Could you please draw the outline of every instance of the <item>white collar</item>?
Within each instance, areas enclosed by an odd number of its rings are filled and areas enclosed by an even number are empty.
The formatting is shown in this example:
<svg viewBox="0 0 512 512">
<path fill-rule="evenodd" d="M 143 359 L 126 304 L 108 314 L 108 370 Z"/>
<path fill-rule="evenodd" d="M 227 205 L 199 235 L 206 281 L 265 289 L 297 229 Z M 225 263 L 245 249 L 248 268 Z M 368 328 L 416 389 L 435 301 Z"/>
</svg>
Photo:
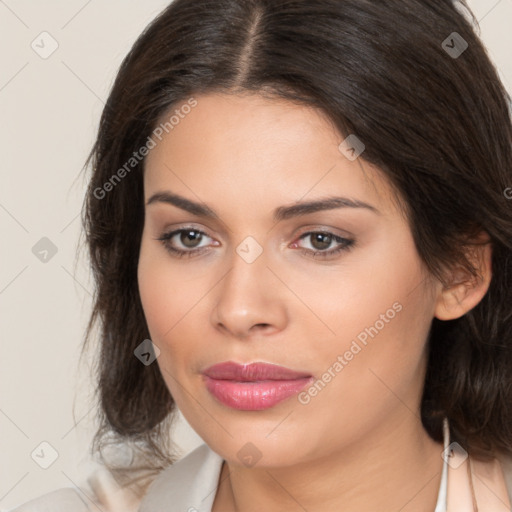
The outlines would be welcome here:
<svg viewBox="0 0 512 512">
<path fill-rule="evenodd" d="M 185 511 L 196 512 L 211 512 L 216 493 L 222 465 L 224 459 L 204 443 L 180 460 L 162 471 L 154 480 L 140 503 L 139 512 L 159 512 L 166 509 Z"/>
<path fill-rule="evenodd" d="M 179 510 L 194 512 L 211 512 L 217 489 L 223 461 L 224 459 L 204 443 L 180 460 L 162 471 L 154 480 L 140 503 L 139 512 L 158 512 L 165 509 Z M 448 457 L 444 457 L 441 480 L 435 512 L 446 512 L 447 502 L 447 493 Z M 449 446 L 450 439 L 448 422 L 446 418 L 443 423 L 443 432 L 445 453 Z"/>
<path fill-rule="evenodd" d="M 438 494 L 438 498 L 434 512 L 446 512 L 447 508 L 447 495 L 448 473 L 448 453 L 450 442 L 450 435 L 448 419 L 445 417 L 443 421 L 443 438 L 444 448 L 443 452 L 444 456 L 443 458 L 444 460 L 439 491 Z"/>
</svg>

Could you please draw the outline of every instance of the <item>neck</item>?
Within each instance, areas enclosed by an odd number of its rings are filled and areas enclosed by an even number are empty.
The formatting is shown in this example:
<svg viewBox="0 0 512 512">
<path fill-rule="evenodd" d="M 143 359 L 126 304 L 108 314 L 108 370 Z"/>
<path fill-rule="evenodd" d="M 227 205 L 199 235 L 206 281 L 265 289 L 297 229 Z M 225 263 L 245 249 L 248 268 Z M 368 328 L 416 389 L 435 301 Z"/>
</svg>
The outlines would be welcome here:
<svg viewBox="0 0 512 512">
<path fill-rule="evenodd" d="M 248 512 L 293 510 L 349 512 L 392 512 L 433 512 L 436 504 L 443 463 L 441 456 L 444 447 L 430 438 L 417 418 L 406 410 L 406 415 L 397 421 L 383 425 L 371 437 L 345 449 L 331 453 L 326 457 L 291 466 L 251 468 L 224 462 L 219 481 L 219 486 L 212 512 Z"/>
</svg>

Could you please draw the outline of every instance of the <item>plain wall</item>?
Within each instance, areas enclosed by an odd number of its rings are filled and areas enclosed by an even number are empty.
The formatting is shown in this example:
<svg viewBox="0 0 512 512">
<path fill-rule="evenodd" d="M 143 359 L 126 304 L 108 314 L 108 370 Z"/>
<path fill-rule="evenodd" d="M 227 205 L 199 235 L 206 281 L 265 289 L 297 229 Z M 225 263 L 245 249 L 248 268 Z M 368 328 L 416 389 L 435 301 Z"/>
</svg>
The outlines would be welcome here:
<svg viewBox="0 0 512 512">
<path fill-rule="evenodd" d="M 92 281 L 83 257 L 75 272 L 74 263 L 81 226 L 79 214 L 86 185 L 78 176 L 93 142 L 101 112 L 120 62 L 144 27 L 169 3 L 162 0 L 129 2 L 119 0 L 29 1 L 0 1 L 0 90 L 2 178 L 0 193 L 1 255 L 0 278 L 1 339 L 0 378 L 0 509 L 7 509 L 53 489 L 82 483 L 93 467 L 88 452 L 93 432 L 92 386 L 86 362 L 79 366 L 80 347 L 91 304 Z M 512 91 L 512 0 L 470 0 L 469 4 L 480 21 L 481 35 L 508 89 Z M 176 437 L 183 455 L 203 441 L 181 420 L 177 424 Z M 58 453 L 58 457 L 48 469 L 42 469 L 30 455 L 35 452 L 41 462 L 53 452 L 41 442 L 48 442 Z M 58 42 L 58 49 L 45 60 L 30 46 L 34 40 L 39 52 L 49 51 L 52 43 L 48 36 L 38 36 L 45 30 Z"/>
</svg>

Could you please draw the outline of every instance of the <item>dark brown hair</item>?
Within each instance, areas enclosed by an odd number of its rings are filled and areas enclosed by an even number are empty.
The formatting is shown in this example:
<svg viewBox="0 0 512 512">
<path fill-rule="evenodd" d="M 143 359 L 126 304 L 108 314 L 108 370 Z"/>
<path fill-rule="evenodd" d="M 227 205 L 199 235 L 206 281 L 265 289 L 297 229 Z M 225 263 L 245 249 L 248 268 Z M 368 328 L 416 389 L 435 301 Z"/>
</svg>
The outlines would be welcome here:
<svg viewBox="0 0 512 512">
<path fill-rule="evenodd" d="M 256 92 L 321 109 L 344 137 L 354 133 L 365 145 L 363 159 L 379 167 L 402 199 L 418 252 L 432 275 L 444 280 L 443 269 L 460 266 L 477 275 L 466 255 L 473 236 L 482 229 L 489 235 L 493 249 L 491 286 L 481 302 L 463 317 L 450 321 L 433 320 L 429 341 L 429 357 L 421 414 L 426 431 L 438 442 L 442 437 L 442 417 L 449 418 L 452 436 L 476 458 L 512 452 L 512 207 L 504 192 L 512 185 L 512 124 L 507 93 L 478 36 L 474 19 L 463 15 L 450 0 L 175 0 L 145 29 L 123 61 L 101 117 L 97 139 L 87 162 L 92 170 L 83 211 L 83 224 L 96 286 L 92 313 L 85 337 L 84 348 L 98 324 L 97 387 L 100 423 L 94 444 L 95 451 L 116 440 L 139 452 L 138 463 L 131 466 L 153 474 L 174 461 L 169 435 L 174 403 L 156 364 L 145 366 L 134 356 L 134 349 L 149 336 L 137 286 L 137 265 L 144 218 L 143 191 L 143 158 L 115 184 L 111 178 L 145 143 L 166 112 L 191 97 L 211 92 L 239 93 Z"/>
</svg>

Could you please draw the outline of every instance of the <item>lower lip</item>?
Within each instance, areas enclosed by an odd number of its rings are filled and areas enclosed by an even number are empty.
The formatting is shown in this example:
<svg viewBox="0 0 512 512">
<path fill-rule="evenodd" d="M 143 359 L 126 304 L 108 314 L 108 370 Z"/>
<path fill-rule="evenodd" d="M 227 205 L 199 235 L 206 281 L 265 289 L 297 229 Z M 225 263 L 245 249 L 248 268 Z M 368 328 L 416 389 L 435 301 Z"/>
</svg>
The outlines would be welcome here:
<svg viewBox="0 0 512 512">
<path fill-rule="evenodd" d="M 242 382 L 227 380 L 222 380 L 206 377 L 206 386 L 209 392 L 223 404 L 234 409 L 241 410 L 262 410 L 270 408 L 282 401 L 298 393 L 308 384 L 314 380 L 312 377 L 290 380 L 257 381 L 253 382 Z"/>
</svg>

